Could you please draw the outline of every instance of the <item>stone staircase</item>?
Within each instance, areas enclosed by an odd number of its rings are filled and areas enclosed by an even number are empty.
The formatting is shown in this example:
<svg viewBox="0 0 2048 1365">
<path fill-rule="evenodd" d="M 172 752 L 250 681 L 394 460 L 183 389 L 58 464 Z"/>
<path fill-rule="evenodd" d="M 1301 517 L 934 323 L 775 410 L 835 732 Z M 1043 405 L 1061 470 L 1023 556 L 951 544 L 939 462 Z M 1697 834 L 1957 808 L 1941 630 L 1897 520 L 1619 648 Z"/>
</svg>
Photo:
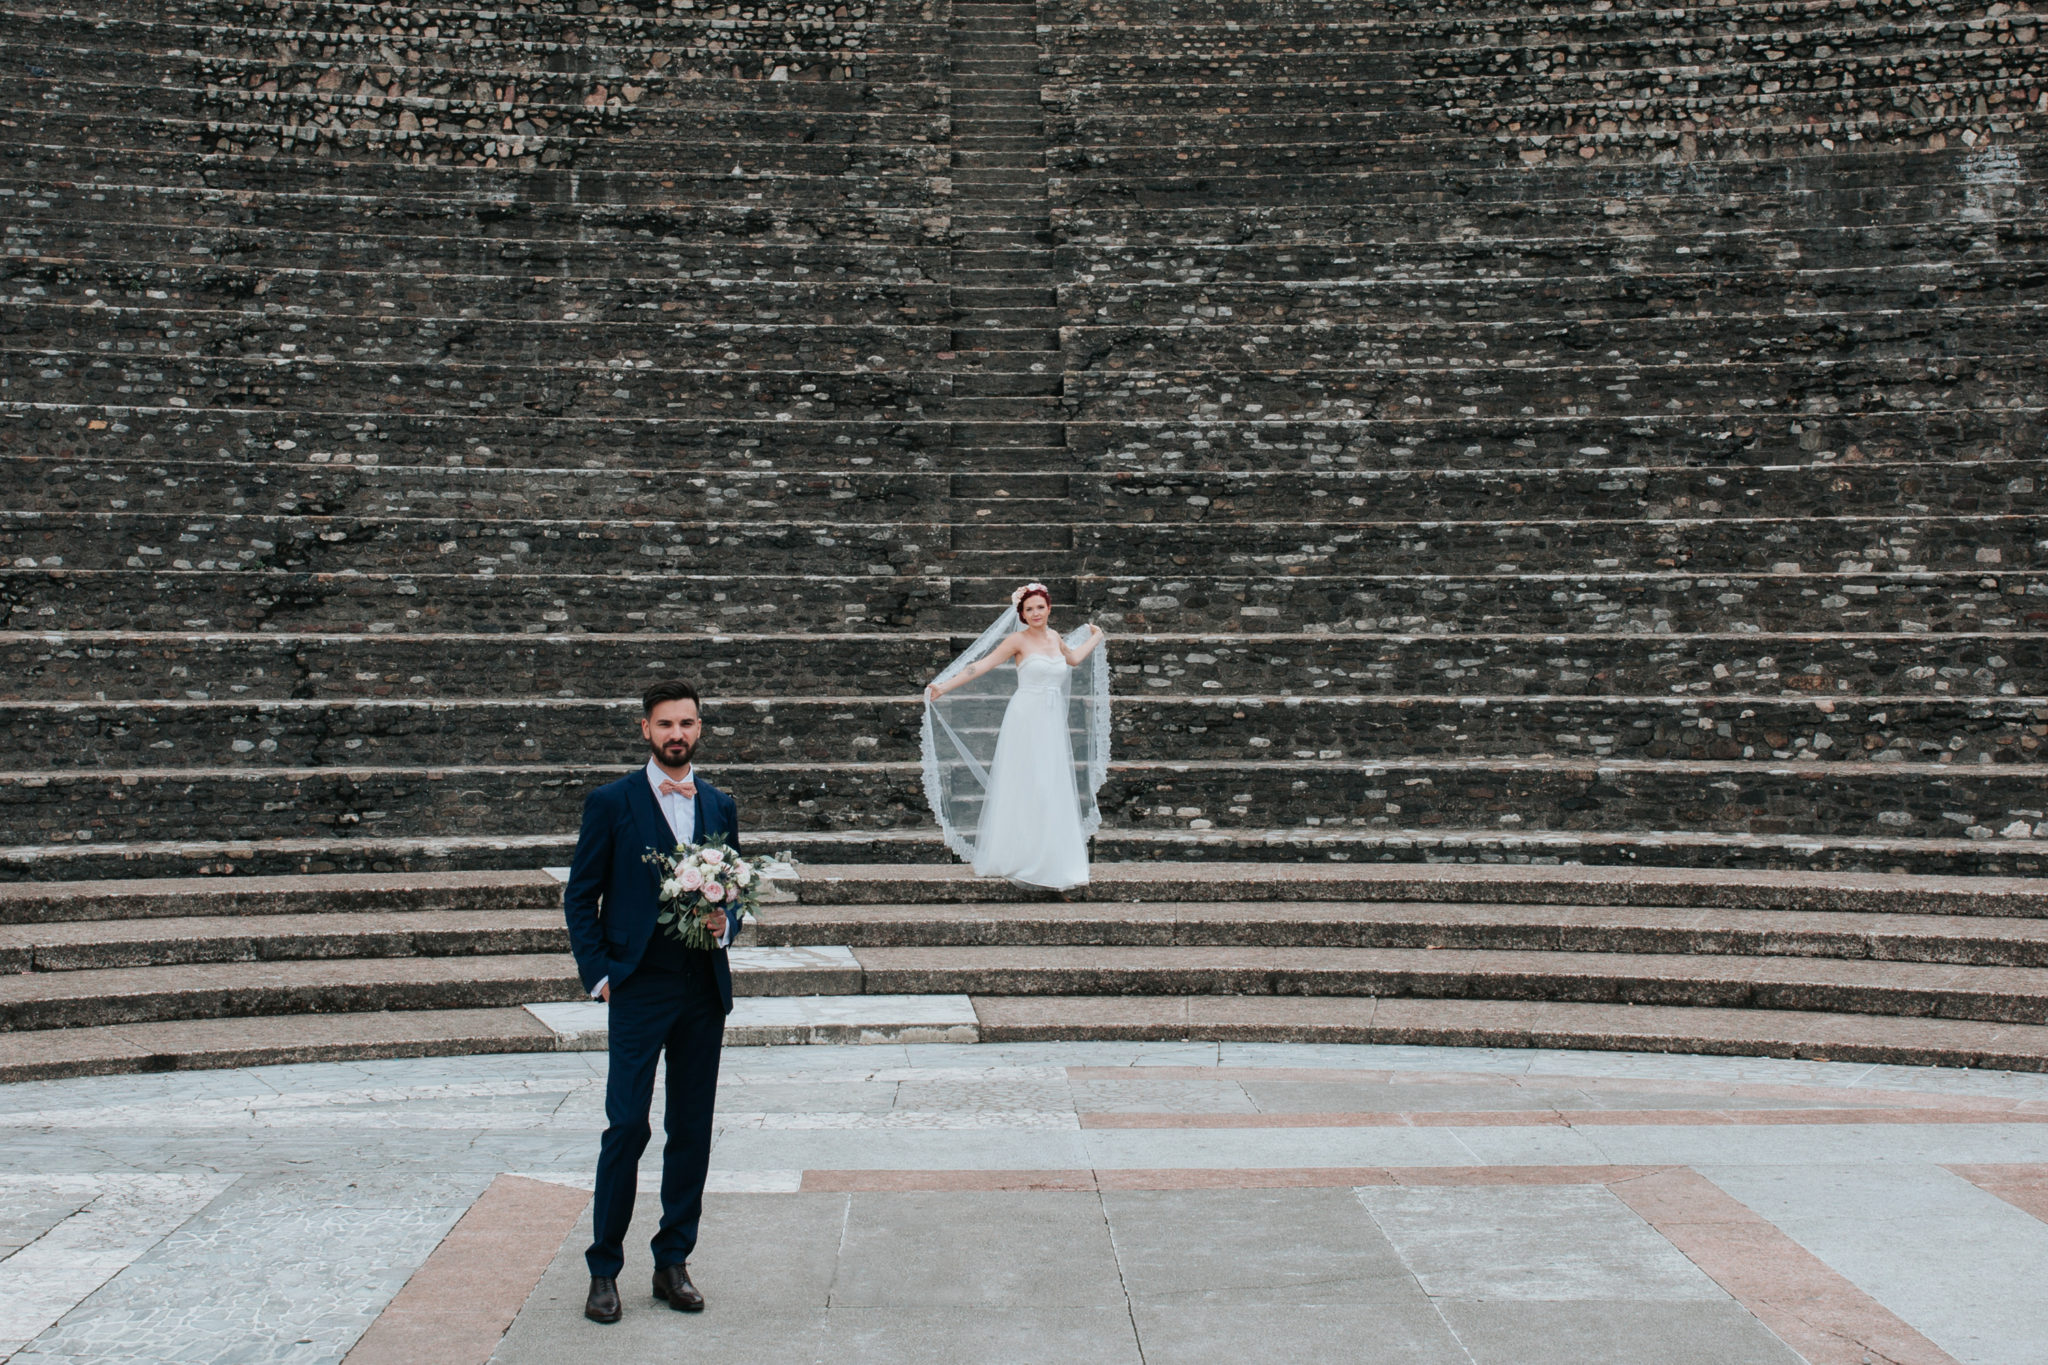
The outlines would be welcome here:
<svg viewBox="0 0 2048 1365">
<path fill-rule="evenodd" d="M 735 959 L 740 1006 L 728 1034 L 735 1044 L 857 1038 L 1013 1041 L 1112 1038 L 1425 1043 L 1715 1052 L 2048 1070 L 2048 881 L 1710 870 L 1297 864 L 1103 864 L 1088 903 L 1037 901 L 946 866 L 805 868 L 798 903 L 771 907 Z M 314 1060 L 602 1046 L 602 1006 L 542 1004 L 579 998 L 553 878 L 542 873 L 469 873 L 11 884 L 0 900 L 0 1079 Z"/>
<path fill-rule="evenodd" d="M 635 760 L 631 698 L 653 676 L 686 672 L 714 699 L 706 767 L 738 793 L 758 842 L 817 862 L 943 862 L 916 779 L 917 689 L 1027 576 L 1052 584 L 1062 622 L 1105 625 L 1120 703 L 1101 861 L 1565 864 L 2001 876 L 2048 874 L 2048 579 L 2041 571 L 2044 64 L 2034 10 L 2004 3 L 1429 9 L 1382 1 L 1117 0 L 536 4 L 508 10 L 235 0 L 0 1 L 0 662 L 0 877 L 17 881 L 520 869 L 564 861 L 582 792 Z"/>
</svg>

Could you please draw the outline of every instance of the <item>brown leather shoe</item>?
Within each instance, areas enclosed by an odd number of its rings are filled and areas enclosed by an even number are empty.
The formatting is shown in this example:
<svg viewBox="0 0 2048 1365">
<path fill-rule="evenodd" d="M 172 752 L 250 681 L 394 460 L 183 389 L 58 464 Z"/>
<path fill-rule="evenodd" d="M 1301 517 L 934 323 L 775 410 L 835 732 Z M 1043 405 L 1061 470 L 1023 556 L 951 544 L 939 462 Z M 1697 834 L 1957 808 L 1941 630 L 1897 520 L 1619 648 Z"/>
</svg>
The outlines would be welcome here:
<svg viewBox="0 0 2048 1365">
<path fill-rule="evenodd" d="M 653 1277 L 653 1294 L 656 1299 L 666 1301 L 674 1310 L 686 1312 L 702 1312 L 706 1301 L 690 1280 L 685 1262 L 673 1265 L 657 1268 Z"/>
<path fill-rule="evenodd" d="M 621 1319 L 622 1307 L 617 1291 L 615 1279 L 608 1277 L 592 1277 L 584 1311 L 587 1318 L 598 1323 L 616 1323 Z"/>
</svg>

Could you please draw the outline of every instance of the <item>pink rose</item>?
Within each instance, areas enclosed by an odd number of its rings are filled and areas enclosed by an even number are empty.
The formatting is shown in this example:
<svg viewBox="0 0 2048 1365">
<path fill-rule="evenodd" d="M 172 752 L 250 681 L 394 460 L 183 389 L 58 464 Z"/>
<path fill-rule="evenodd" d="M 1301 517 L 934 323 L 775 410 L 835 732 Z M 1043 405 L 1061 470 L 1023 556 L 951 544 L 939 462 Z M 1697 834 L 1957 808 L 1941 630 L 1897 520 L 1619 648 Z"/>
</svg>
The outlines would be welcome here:
<svg viewBox="0 0 2048 1365">
<path fill-rule="evenodd" d="M 723 851 L 715 848 L 703 850 L 700 855 L 702 861 L 709 865 L 716 866 L 723 862 L 724 856 Z"/>
<path fill-rule="evenodd" d="M 685 891 L 697 891 L 703 888 L 705 884 L 705 880 L 702 874 L 695 868 L 686 866 L 679 873 L 677 879 Z"/>
<path fill-rule="evenodd" d="M 726 890 L 719 882 L 713 881 L 705 884 L 702 889 L 702 893 L 705 899 L 714 903 L 721 901 L 726 897 Z"/>
</svg>

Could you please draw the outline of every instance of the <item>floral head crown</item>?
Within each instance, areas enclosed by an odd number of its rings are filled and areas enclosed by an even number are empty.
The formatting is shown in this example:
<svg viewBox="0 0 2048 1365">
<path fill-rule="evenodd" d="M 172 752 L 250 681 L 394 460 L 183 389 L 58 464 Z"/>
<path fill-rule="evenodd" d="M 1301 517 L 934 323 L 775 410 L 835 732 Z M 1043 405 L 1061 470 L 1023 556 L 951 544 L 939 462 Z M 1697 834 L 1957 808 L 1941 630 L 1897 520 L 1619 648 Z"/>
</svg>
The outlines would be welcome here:
<svg viewBox="0 0 2048 1365">
<path fill-rule="evenodd" d="M 1046 596 L 1049 602 L 1049 590 L 1044 584 L 1033 581 L 1021 586 L 1013 591 L 1010 599 L 1013 607 L 1020 607 L 1023 599 L 1028 595 L 1037 594 Z"/>
</svg>

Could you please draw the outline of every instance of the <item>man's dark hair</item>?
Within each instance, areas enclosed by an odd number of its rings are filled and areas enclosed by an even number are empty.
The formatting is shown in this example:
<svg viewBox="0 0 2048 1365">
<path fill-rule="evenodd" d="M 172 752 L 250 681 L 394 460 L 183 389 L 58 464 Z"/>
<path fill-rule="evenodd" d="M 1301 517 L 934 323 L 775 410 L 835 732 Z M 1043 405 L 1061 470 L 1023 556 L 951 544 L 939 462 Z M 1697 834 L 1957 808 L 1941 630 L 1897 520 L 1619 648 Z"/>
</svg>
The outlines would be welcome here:
<svg viewBox="0 0 2048 1365">
<path fill-rule="evenodd" d="M 687 700 L 696 705 L 701 713 L 702 705 L 697 692 L 690 684 L 678 677 L 657 681 L 642 693 L 643 716 L 649 716 L 661 704 L 674 701 Z"/>
</svg>

